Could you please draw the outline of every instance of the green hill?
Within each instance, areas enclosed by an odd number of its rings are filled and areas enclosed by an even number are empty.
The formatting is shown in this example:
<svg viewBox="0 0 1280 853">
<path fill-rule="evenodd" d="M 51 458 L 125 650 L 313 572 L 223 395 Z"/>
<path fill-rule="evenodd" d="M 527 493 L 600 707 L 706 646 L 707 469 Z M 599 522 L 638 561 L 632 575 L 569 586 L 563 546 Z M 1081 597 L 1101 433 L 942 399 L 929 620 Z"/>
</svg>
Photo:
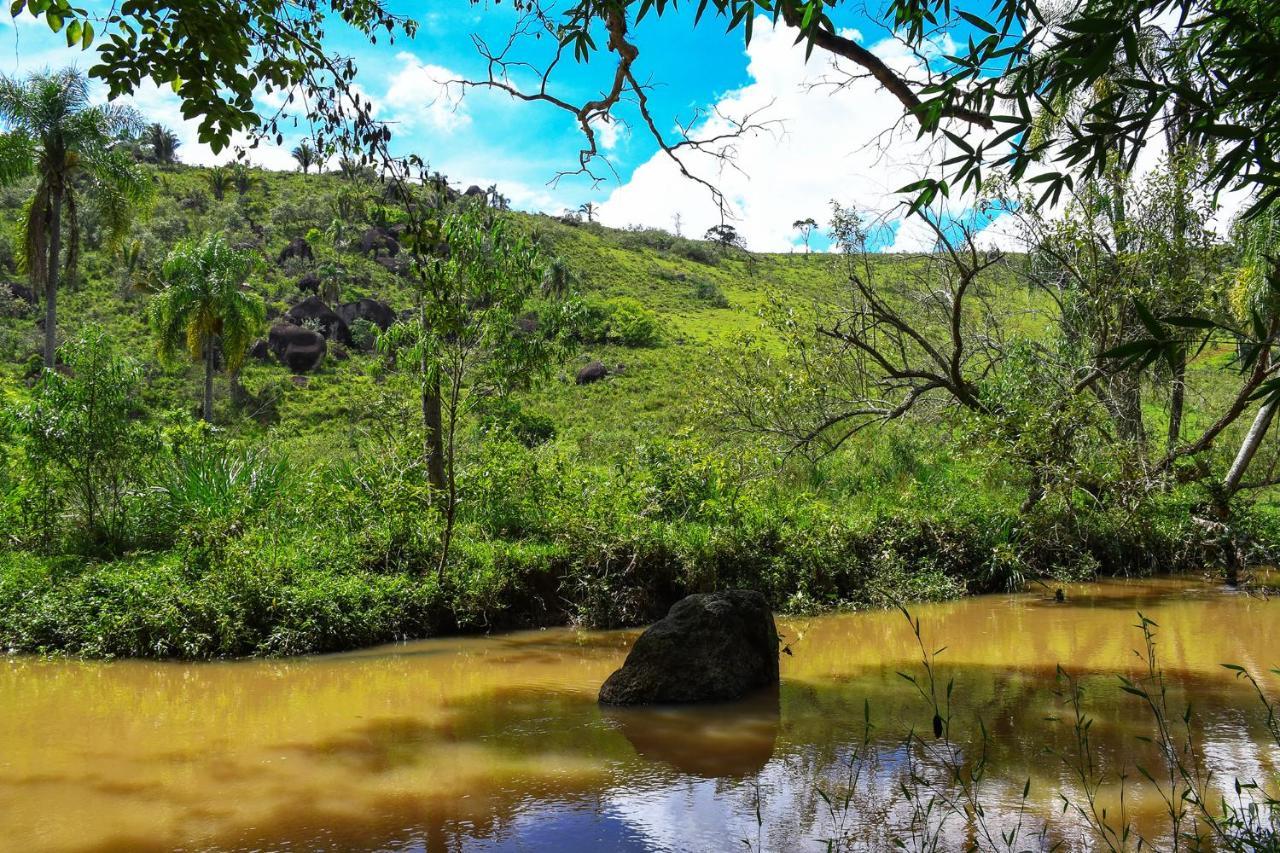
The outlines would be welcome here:
<svg viewBox="0 0 1280 853">
<path fill-rule="evenodd" d="M 760 315 L 770 303 L 801 315 L 839 297 L 843 279 L 831 256 L 754 255 L 653 231 L 620 231 L 538 215 L 512 214 L 549 257 L 563 260 L 591 330 L 542 383 L 508 402 L 484 401 L 460 431 L 458 540 L 443 574 L 436 576 L 442 526 L 425 487 L 415 381 L 378 353 L 335 347 L 318 369 L 298 377 L 275 361 L 249 361 L 235 390 L 218 374 L 214 427 L 199 424 L 200 369 L 160 365 L 146 318 L 147 296 L 135 288 L 182 239 L 218 232 L 259 257 L 252 285 L 276 317 L 303 298 L 299 279 L 318 272 L 332 302 L 376 297 L 398 311 L 413 307 L 413 290 L 385 257 L 376 260 L 352 248 L 367 228 L 399 218 L 377 184 L 339 177 L 256 172 L 248 185 L 215 199 L 208 169 L 176 167 L 156 171 L 157 198 L 124 252 L 109 252 L 89 221 L 80 280 L 61 300 L 60 328 L 71 338 L 93 328 L 142 370 L 130 397 L 136 456 L 107 483 L 118 520 L 110 535 L 85 529 L 74 475 L 38 469 L 20 428 L 39 366 L 39 331 L 25 307 L 11 301 L 0 324 L 0 370 L 5 408 L 1 518 L 8 533 L 0 559 L 0 643 L 19 649 L 65 650 L 94 655 L 214 656 L 322 651 L 439 632 L 577 620 L 602 626 L 647 620 L 686 592 L 736 585 L 761 588 L 783 609 L 856 606 L 1002 587 L 1033 573 L 1073 574 L 1174 567 L 1182 504 L 1079 514 L 1043 519 L 1046 537 L 1017 511 L 1027 484 L 964 435 L 964 426 L 935 413 L 865 432 L 819 467 L 779 456 L 776 448 L 727 431 L 708 411 L 720 369 L 753 336 L 767 349 L 781 344 Z M 1035 299 L 1002 268 L 981 285 L 1028 337 L 1042 334 Z M 0 195 L 6 234 L 14 233 L 27 190 L 16 186 Z M 888 280 L 912 274 L 920 260 L 886 255 L 869 260 Z M 315 261 L 276 260 L 295 238 L 309 239 Z M 575 383 L 577 369 L 595 359 L 611 371 L 603 381 Z M 0 261 L 18 281 L 14 237 L 0 243 Z"/>
</svg>

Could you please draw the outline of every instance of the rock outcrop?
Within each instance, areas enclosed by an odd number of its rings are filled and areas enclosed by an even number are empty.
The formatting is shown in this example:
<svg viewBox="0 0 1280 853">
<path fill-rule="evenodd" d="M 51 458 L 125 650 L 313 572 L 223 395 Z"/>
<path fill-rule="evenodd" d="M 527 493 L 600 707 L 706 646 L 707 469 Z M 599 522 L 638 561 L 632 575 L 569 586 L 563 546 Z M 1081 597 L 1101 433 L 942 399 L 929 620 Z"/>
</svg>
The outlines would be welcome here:
<svg viewBox="0 0 1280 853">
<path fill-rule="evenodd" d="M 599 702 L 610 705 L 632 705 L 724 701 L 740 698 L 759 688 L 779 684 L 779 640 L 772 614 L 764 596 L 754 591 L 732 590 L 723 592 L 691 595 L 674 604 L 667 616 L 647 629 L 637 640 L 623 666 L 608 678 L 600 690 Z"/>
<path fill-rule="evenodd" d="M 606 366 L 601 361 L 593 361 L 579 369 L 575 377 L 576 384 L 581 385 L 589 384 L 605 378 L 609 372 Z"/>
</svg>

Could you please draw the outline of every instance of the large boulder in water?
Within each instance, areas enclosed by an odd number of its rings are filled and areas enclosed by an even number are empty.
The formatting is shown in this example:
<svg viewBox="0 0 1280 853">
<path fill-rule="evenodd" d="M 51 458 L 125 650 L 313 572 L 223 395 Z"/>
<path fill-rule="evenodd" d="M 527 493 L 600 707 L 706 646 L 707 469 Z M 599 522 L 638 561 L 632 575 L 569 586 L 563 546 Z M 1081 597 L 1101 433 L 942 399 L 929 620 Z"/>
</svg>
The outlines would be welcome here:
<svg viewBox="0 0 1280 853">
<path fill-rule="evenodd" d="M 612 705 L 630 705 L 733 700 L 779 681 L 779 640 L 772 614 L 764 596 L 754 591 L 732 590 L 723 592 L 691 595 L 674 604 L 666 617 L 650 627 L 637 640 L 624 665 L 607 679 L 600 691 L 599 702 Z"/>
</svg>

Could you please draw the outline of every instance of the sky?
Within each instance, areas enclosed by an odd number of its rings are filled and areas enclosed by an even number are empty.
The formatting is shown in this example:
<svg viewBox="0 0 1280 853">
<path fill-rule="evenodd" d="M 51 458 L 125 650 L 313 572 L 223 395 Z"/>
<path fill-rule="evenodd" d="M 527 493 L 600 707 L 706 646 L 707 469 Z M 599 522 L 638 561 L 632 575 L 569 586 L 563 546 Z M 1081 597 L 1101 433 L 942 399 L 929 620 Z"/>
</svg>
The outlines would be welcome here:
<svg viewBox="0 0 1280 853">
<path fill-rule="evenodd" d="M 752 113 L 768 127 L 735 140 L 732 166 L 703 154 L 686 157 L 689 170 L 716 185 L 729 203 L 727 217 L 754 251 L 804 251 L 803 241 L 792 223 L 811 217 L 825 227 L 833 200 L 882 217 L 872 247 L 892 251 L 929 249 L 932 237 L 916 223 L 903 223 L 897 189 L 917 179 L 946 153 L 935 143 L 917 141 L 914 127 L 901 122 L 901 105 L 866 78 L 838 88 L 822 85 L 842 72 L 827 55 L 817 50 L 808 62 L 789 31 L 758 18 L 751 46 L 744 47 L 740 30 L 725 35 L 723 21 L 705 19 L 695 30 L 689 9 L 634 26 L 642 79 L 652 82 L 651 109 L 664 132 L 692 122 L 695 131 L 714 133 L 727 127 L 723 118 Z M 550 105 L 525 103 L 500 92 L 449 85 L 450 80 L 483 78 L 486 67 L 472 40 L 476 35 L 495 47 L 504 43 L 517 19 L 510 4 L 474 5 L 466 0 L 446 0 L 428 6 L 420 1 L 392 6 L 421 24 L 415 39 L 373 45 L 343 27 L 330 27 L 328 47 L 357 60 L 357 86 L 375 104 L 375 115 L 391 124 L 395 152 L 416 153 L 460 186 L 497 184 L 517 209 L 558 213 L 591 201 L 605 225 L 657 227 L 698 238 L 722 217 L 709 189 L 682 176 L 644 127 L 618 122 L 598 130 L 608 164 L 598 167 L 599 184 L 580 176 L 556 177 L 575 168 L 584 140 L 571 115 Z M 0 13 L 0 70 L 9 75 L 72 64 L 87 70 L 94 54 L 66 48 L 64 38 L 25 13 L 16 19 Z M 146 118 L 172 127 L 181 139 L 180 159 L 193 165 L 227 160 L 197 141 L 195 123 L 182 120 L 176 94 L 147 84 L 129 100 Z M 836 21 L 843 31 L 903 71 L 913 63 L 877 20 L 849 11 Z M 586 65 L 562 63 L 559 92 L 575 103 L 594 97 L 608 84 L 611 55 Z M 288 151 L 305 136 L 305 127 L 287 134 L 283 146 L 261 146 L 250 154 L 253 163 L 271 169 L 295 168 Z M 550 47 L 546 40 L 531 42 L 522 58 L 537 59 Z M 827 249 L 830 241 L 818 231 L 810 241 L 814 250 Z"/>
</svg>

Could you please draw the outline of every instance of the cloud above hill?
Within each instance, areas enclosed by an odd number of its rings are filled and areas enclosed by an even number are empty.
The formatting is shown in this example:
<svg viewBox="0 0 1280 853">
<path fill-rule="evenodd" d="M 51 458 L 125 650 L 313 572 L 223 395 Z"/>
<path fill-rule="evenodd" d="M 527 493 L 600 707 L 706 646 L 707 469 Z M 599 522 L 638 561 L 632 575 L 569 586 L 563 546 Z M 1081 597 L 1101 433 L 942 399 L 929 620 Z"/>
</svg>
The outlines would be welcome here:
<svg viewBox="0 0 1280 853">
<path fill-rule="evenodd" d="M 733 160 L 729 166 L 708 154 L 693 152 L 684 157 L 689 170 L 715 184 L 724 194 L 731 222 L 755 251 L 787 251 L 802 244 L 791 223 L 811 216 L 825 225 L 832 199 L 887 218 L 894 235 L 890 250 L 925 249 L 931 241 L 928 229 L 894 224 L 902 215 L 893 208 L 901 200 L 895 190 L 918 179 L 947 155 L 936 139 L 917 140 L 915 123 L 903 120 L 902 105 L 869 77 L 851 77 L 850 69 L 826 53 L 816 51 L 807 64 L 790 31 L 772 28 L 767 19 L 759 18 L 747 54 L 749 83 L 720 97 L 691 135 L 712 136 L 732 129 L 726 118 L 751 114 L 780 123 L 733 141 Z M 659 151 L 634 170 L 629 180 L 613 191 L 601 206 L 601 221 L 616 226 L 639 224 L 670 229 L 678 212 L 686 235 L 698 237 L 721 218 L 710 191 L 685 177 L 667 155 Z M 916 62 L 896 41 L 882 41 L 869 48 L 897 70 L 907 73 Z"/>
</svg>

